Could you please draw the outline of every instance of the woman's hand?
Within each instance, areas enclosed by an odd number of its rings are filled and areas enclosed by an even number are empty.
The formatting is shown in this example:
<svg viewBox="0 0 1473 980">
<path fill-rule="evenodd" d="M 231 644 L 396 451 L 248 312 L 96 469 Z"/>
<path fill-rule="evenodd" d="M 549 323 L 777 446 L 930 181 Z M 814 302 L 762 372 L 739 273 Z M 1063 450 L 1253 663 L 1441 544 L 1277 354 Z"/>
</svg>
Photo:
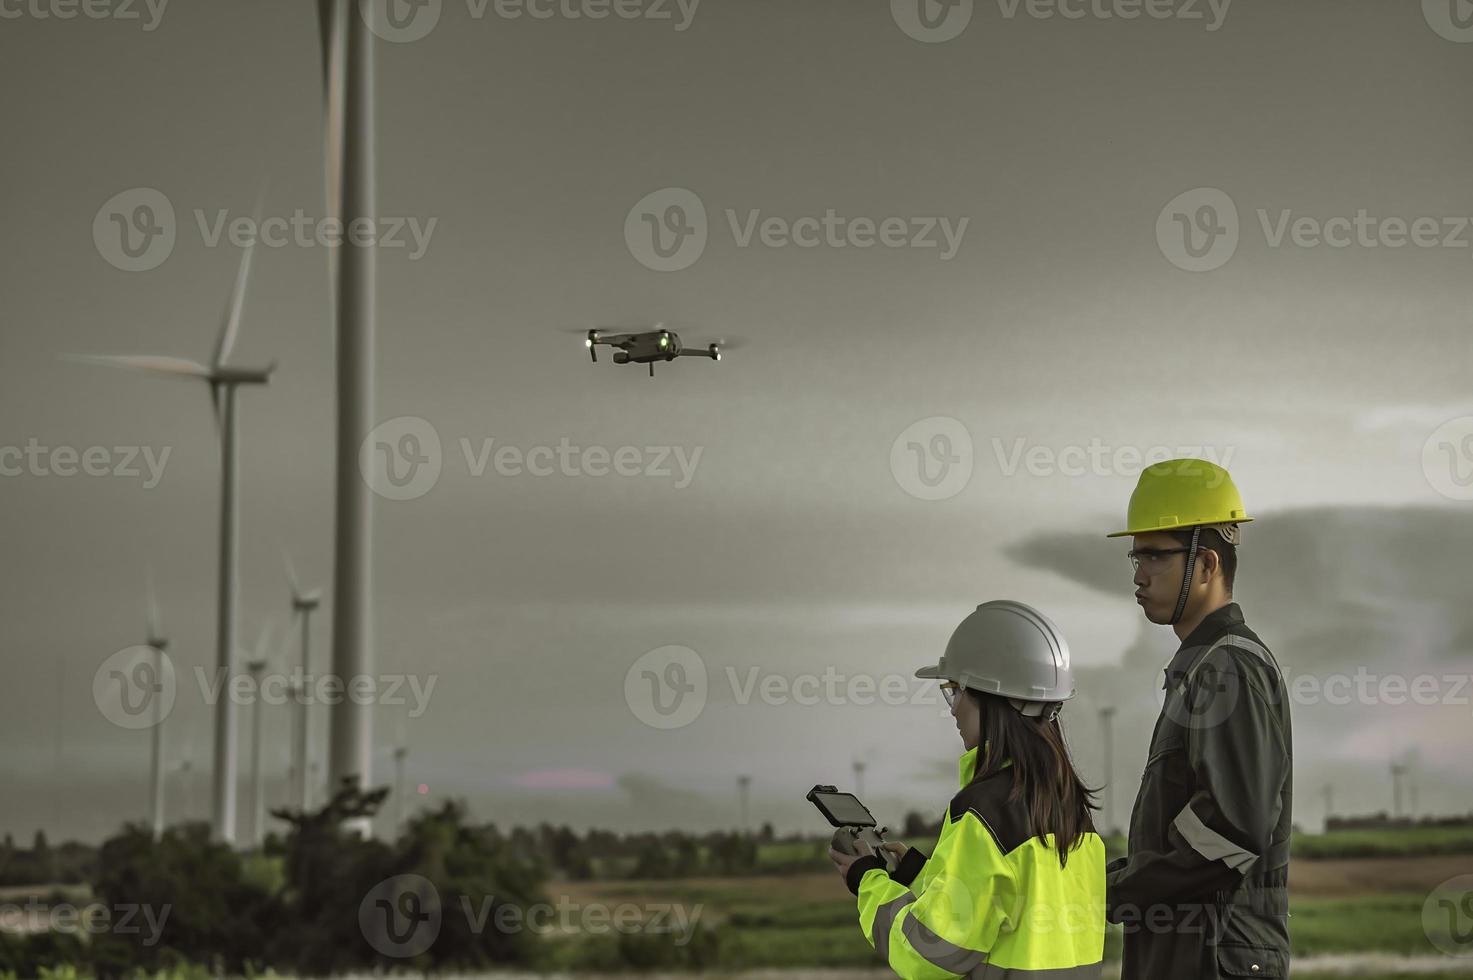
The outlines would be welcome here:
<svg viewBox="0 0 1473 980">
<path fill-rule="evenodd" d="M 882 850 L 890 852 L 893 856 L 897 865 L 909 849 L 908 846 L 900 842 L 885 842 L 882 846 Z"/>
<path fill-rule="evenodd" d="M 829 857 L 833 862 L 841 878 L 846 878 L 850 866 L 860 857 L 873 855 L 873 851 L 866 841 L 855 839 L 857 854 L 847 854 L 840 851 L 831 846 L 829 850 Z"/>
</svg>

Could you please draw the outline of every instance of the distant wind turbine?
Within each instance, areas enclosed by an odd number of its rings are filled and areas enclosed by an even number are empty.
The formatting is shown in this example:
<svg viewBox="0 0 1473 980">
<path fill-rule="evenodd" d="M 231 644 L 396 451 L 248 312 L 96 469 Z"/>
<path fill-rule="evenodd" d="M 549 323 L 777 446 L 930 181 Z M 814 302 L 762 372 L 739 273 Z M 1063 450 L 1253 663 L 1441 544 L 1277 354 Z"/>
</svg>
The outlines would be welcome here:
<svg viewBox="0 0 1473 980">
<path fill-rule="evenodd" d="M 269 664 L 268 654 L 271 632 L 269 622 L 263 625 L 252 659 L 245 664 L 253 680 L 251 767 L 250 774 L 252 820 L 250 842 L 253 847 L 259 847 L 264 840 L 265 803 L 262 764 L 262 740 L 263 736 L 262 711 L 264 700 L 261 688 L 261 678 Z"/>
<path fill-rule="evenodd" d="M 301 681 L 293 686 L 295 709 L 293 723 L 293 760 L 292 769 L 297 784 L 293 791 L 296 805 L 305 811 L 310 804 L 310 789 L 308 769 L 310 718 L 309 705 L 310 699 L 301 685 L 305 685 L 311 669 L 310 656 L 310 617 L 320 604 L 323 591 L 319 589 L 303 592 L 289 556 L 283 550 L 283 556 L 290 592 L 294 620 L 299 620 L 301 630 L 299 634 Z"/>
<path fill-rule="evenodd" d="M 163 722 L 163 696 L 155 691 L 154 700 L 154 718 L 151 733 L 150 804 L 150 820 L 153 838 L 156 842 L 162 838 L 165 822 L 164 775 L 162 738 Z M 151 572 L 148 577 L 147 644 L 154 652 L 154 682 L 161 685 L 164 672 L 163 662 L 168 642 L 161 632 L 152 576 Z"/>
<path fill-rule="evenodd" d="M 177 777 L 176 781 L 179 788 L 179 821 L 183 823 L 189 820 L 193 811 L 193 795 L 191 791 L 192 771 L 193 767 L 190 749 L 186 746 L 184 756 L 174 767 L 173 771 Z"/>
<path fill-rule="evenodd" d="M 206 382 L 210 388 L 221 445 L 222 470 L 219 545 L 217 636 L 217 665 L 227 691 L 234 673 L 235 624 L 237 603 L 238 469 L 236 390 L 240 385 L 266 385 L 276 366 L 275 360 L 265 367 L 243 368 L 227 364 L 238 335 L 255 242 L 254 236 L 242 252 L 232 292 L 226 306 L 213 357 L 209 366 L 181 358 L 162 356 L 70 355 L 67 359 Z M 212 803 L 214 833 L 219 841 L 232 845 L 235 840 L 236 806 L 236 705 L 229 696 L 220 696 L 215 707 L 215 736 Z M 260 202 L 258 197 L 256 216 L 259 228 Z"/>
<path fill-rule="evenodd" d="M 408 745 L 400 743 L 393 751 L 393 755 L 395 766 L 395 785 L 394 789 L 395 807 L 394 825 L 390 834 L 390 840 L 396 839 L 404 826 L 406 808 L 405 763 L 409 750 Z"/>
</svg>

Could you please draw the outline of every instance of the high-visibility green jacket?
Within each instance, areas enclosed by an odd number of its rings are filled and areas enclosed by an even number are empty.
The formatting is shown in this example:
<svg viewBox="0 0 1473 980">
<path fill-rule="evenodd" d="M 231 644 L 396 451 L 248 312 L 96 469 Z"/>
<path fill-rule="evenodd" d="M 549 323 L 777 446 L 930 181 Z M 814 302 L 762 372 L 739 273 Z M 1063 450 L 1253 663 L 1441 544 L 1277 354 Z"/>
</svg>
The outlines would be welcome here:
<svg viewBox="0 0 1473 980">
<path fill-rule="evenodd" d="M 857 896 L 860 926 L 869 942 L 899 976 L 919 980 L 959 977 L 1080 980 L 1099 976 L 1104 944 L 1104 846 L 1093 830 L 1082 835 L 1062 869 L 1052 836 L 1033 836 L 1024 800 L 1008 800 L 1013 774 L 1008 766 L 987 778 L 973 783 L 978 751 L 971 748 L 959 761 L 961 791 L 952 799 L 932 857 L 911 848 L 892 875 L 877 856 L 863 856 L 852 863 L 845 882 Z"/>
</svg>

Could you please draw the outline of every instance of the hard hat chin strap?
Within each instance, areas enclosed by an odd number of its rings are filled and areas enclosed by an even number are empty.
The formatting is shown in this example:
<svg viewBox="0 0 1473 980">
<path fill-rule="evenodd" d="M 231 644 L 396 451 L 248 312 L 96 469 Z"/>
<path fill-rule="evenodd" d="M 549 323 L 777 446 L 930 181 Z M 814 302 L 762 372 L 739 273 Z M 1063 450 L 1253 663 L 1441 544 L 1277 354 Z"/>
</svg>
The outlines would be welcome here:
<svg viewBox="0 0 1473 980">
<path fill-rule="evenodd" d="M 1192 537 L 1187 557 L 1184 575 L 1177 605 L 1168 625 L 1175 625 L 1179 623 L 1186 610 L 1198 552 L 1201 527 L 1196 525 L 1192 530 Z"/>
</svg>

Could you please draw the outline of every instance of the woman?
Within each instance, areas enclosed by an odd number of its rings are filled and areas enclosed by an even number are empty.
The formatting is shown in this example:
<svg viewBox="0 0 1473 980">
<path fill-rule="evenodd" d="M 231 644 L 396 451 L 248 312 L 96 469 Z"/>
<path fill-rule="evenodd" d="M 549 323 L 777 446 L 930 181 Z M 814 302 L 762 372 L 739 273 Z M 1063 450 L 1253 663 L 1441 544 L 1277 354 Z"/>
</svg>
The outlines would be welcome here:
<svg viewBox="0 0 1473 980">
<path fill-rule="evenodd" d="M 1104 847 L 1091 822 L 1092 795 L 1073 767 L 1056 718 L 1061 703 L 1074 695 L 1067 644 L 1051 620 L 1022 603 L 1004 600 L 982 603 L 954 632 L 938 665 L 917 670 L 916 677 L 939 678 L 965 750 L 959 761 L 961 791 L 950 801 L 932 857 L 898 843 L 885 845 L 899 858 L 894 874 L 861 842 L 857 857 L 830 848 L 830 856 L 857 900 L 864 935 L 897 974 L 904 978 L 982 977 L 1069 980 L 1100 975 L 1104 931 Z"/>
</svg>

